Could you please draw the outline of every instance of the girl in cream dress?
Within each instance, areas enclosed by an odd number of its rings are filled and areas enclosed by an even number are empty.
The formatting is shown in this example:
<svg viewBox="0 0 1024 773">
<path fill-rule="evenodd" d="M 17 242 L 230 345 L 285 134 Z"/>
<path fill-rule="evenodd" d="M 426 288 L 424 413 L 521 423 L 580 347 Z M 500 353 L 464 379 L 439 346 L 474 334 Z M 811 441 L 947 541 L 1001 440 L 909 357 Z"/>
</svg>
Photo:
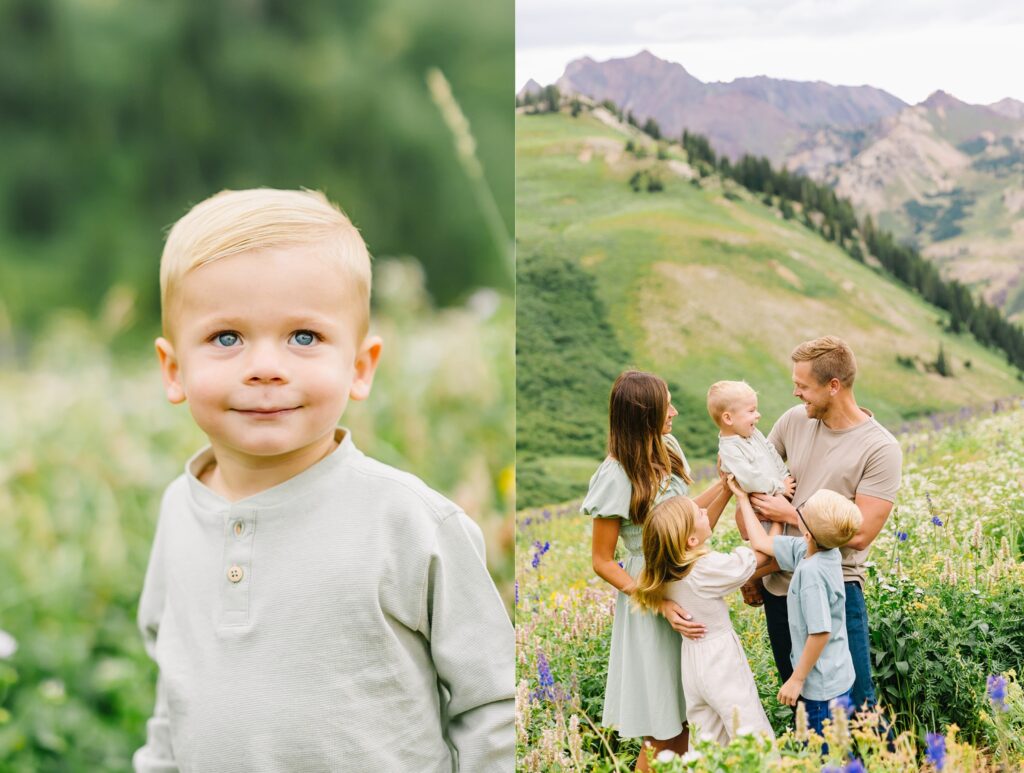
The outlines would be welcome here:
<svg viewBox="0 0 1024 773">
<path fill-rule="evenodd" d="M 633 599 L 642 609 L 657 610 L 665 599 L 674 600 L 707 626 L 707 632 L 703 639 L 696 641 L 680 637 L 680 671 L 686 706 L 686 719 L 696 732 L 713 737 L 720 745 L 728 744 L 738 726 L 773 737 L 773 731 L 762 706 L 744 650 L 732 626 L 724 597 L 741 587 L 756 572 L 756 553 L 747 546 L 738 547 L 730 553 L 713 552 L 705 543 L 711 532 L 707 512 L 685 495 L 665 499 L 650 512 L 645 523 L 643 537 L 644 568 L 639 577 Z M 734 726 L 734 715 L 738 711 L 738 724 Z"/>
<path fill-rule="evenodd" d="M 691 480 L 683 452 L 675 438 L 668 434 L 675 414 L 665 381 L 650 373 L 627 371 L 618 377 L 610 395 L 609 454 L 593 476 L 581 511 L 594 517 L 592 553 L 595 572 L 618 590 L 614 616 L 602 724 L 616 728 L 621 737 L 641 737 L 654 753 L 667 748 L 681 754 L 687 750 L 686 708 L 680 674 L 679 635 L 663 614 L 648 614 L 632 608 L 628 598 L 643 567 L 641 537 L 644 520 L 652 506 L 666 498 L 686 494 Z M 719 480 L 697 498 L 716 521 L 732 493 Z M 685 614 L 688 610 L 667 602 L 661 610 L 666 614 Z M 620 537 L 626 552 L 622 565 L 616 559 L 615 550 Z M 636 770 L 647 770 L 647 754 L 640 753 Z M 695 615 L 691 623 L 697 629 L 703 621 Z"/>
</svg>

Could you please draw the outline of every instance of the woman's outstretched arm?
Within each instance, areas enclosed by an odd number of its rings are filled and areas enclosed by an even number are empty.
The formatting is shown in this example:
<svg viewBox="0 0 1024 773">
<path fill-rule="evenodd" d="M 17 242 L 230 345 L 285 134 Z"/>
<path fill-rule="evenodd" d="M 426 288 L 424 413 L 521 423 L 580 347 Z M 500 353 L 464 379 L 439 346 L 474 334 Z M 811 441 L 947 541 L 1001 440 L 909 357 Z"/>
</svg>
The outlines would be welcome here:
<svg viewBox="0 0 1024 773">
<path fill-rule="evenodd" d="M 731 489 L 720 479 L 693 499 L 698 506 L 707 510 L 710 527 L 714 529 L 725 507 L 732 495 Z"/>
</svg>

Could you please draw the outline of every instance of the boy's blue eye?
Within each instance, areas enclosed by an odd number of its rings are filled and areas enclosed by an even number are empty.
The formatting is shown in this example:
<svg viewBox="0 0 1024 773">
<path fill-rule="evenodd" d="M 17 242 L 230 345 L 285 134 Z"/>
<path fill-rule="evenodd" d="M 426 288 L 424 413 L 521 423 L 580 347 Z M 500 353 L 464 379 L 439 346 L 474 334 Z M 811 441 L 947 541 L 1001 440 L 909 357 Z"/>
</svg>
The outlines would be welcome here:
<svg viewBox="0 0 1024 773">
<path fill-rule="evenodd" d="M 223 332 L 216 335 L 214 339 L 217 345 L 225 347 L 231 347 L 237 344 L 239 340 L 238 334 L 231 332 Z"/>
<path fill-rule="evenodd" d="M 301 330 L 292 334 L 292 338 L 293 342 L 301 346 L 310 346 L 317 341 L 317 335 L 311 331 Z"/>
</svg>

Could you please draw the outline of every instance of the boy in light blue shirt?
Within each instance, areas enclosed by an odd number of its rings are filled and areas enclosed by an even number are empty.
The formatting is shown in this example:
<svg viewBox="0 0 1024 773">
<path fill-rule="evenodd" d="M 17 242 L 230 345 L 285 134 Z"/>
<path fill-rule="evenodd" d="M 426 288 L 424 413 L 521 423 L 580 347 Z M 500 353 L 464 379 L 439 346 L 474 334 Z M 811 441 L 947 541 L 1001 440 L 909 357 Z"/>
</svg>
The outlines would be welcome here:
<svg viewBox="0 0 1024 773">
<path fill-rule="evenodd" d="M 803 537 L 768 536 L 759 528 L 747 495 L 730 478 L 753 549 L 775 557 L 781 569 L 794 572 L 786 598 L 792 643 L 791 660 L 795 671 L 778 692 L 779 702 L 794 707 L 798 701 L 804 702 L 808 717 L 808 726 L 820 734 L 831 702 L 844 697 L 849 698 L 855 675 L 847 639 L 845 620 L 845 592 L 839 548 L 846 544 L 860 529 L 862 516 L 855 504 L 833 490 L 821 489 L 809 498 L 803 507 L 797 509 Z"/>
</svg>

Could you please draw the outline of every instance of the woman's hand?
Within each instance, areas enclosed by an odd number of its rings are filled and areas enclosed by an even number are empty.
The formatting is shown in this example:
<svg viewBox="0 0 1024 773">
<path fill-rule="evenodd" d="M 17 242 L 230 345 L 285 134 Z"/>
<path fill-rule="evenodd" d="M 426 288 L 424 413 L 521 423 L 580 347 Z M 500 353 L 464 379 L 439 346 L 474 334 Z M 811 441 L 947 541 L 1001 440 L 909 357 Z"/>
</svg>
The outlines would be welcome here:
<svg viewBox="0 0 1024 773">
<path fill-rule="evenodd" d="M 691 640 L 700 640 L 706 632 L 706 626 L 702 623 L 693 621 L 691 615 L 680 607 L 676 602 L 667 599 L 661 602 L 660 611 L 674 629 Z"/>
</svg>

